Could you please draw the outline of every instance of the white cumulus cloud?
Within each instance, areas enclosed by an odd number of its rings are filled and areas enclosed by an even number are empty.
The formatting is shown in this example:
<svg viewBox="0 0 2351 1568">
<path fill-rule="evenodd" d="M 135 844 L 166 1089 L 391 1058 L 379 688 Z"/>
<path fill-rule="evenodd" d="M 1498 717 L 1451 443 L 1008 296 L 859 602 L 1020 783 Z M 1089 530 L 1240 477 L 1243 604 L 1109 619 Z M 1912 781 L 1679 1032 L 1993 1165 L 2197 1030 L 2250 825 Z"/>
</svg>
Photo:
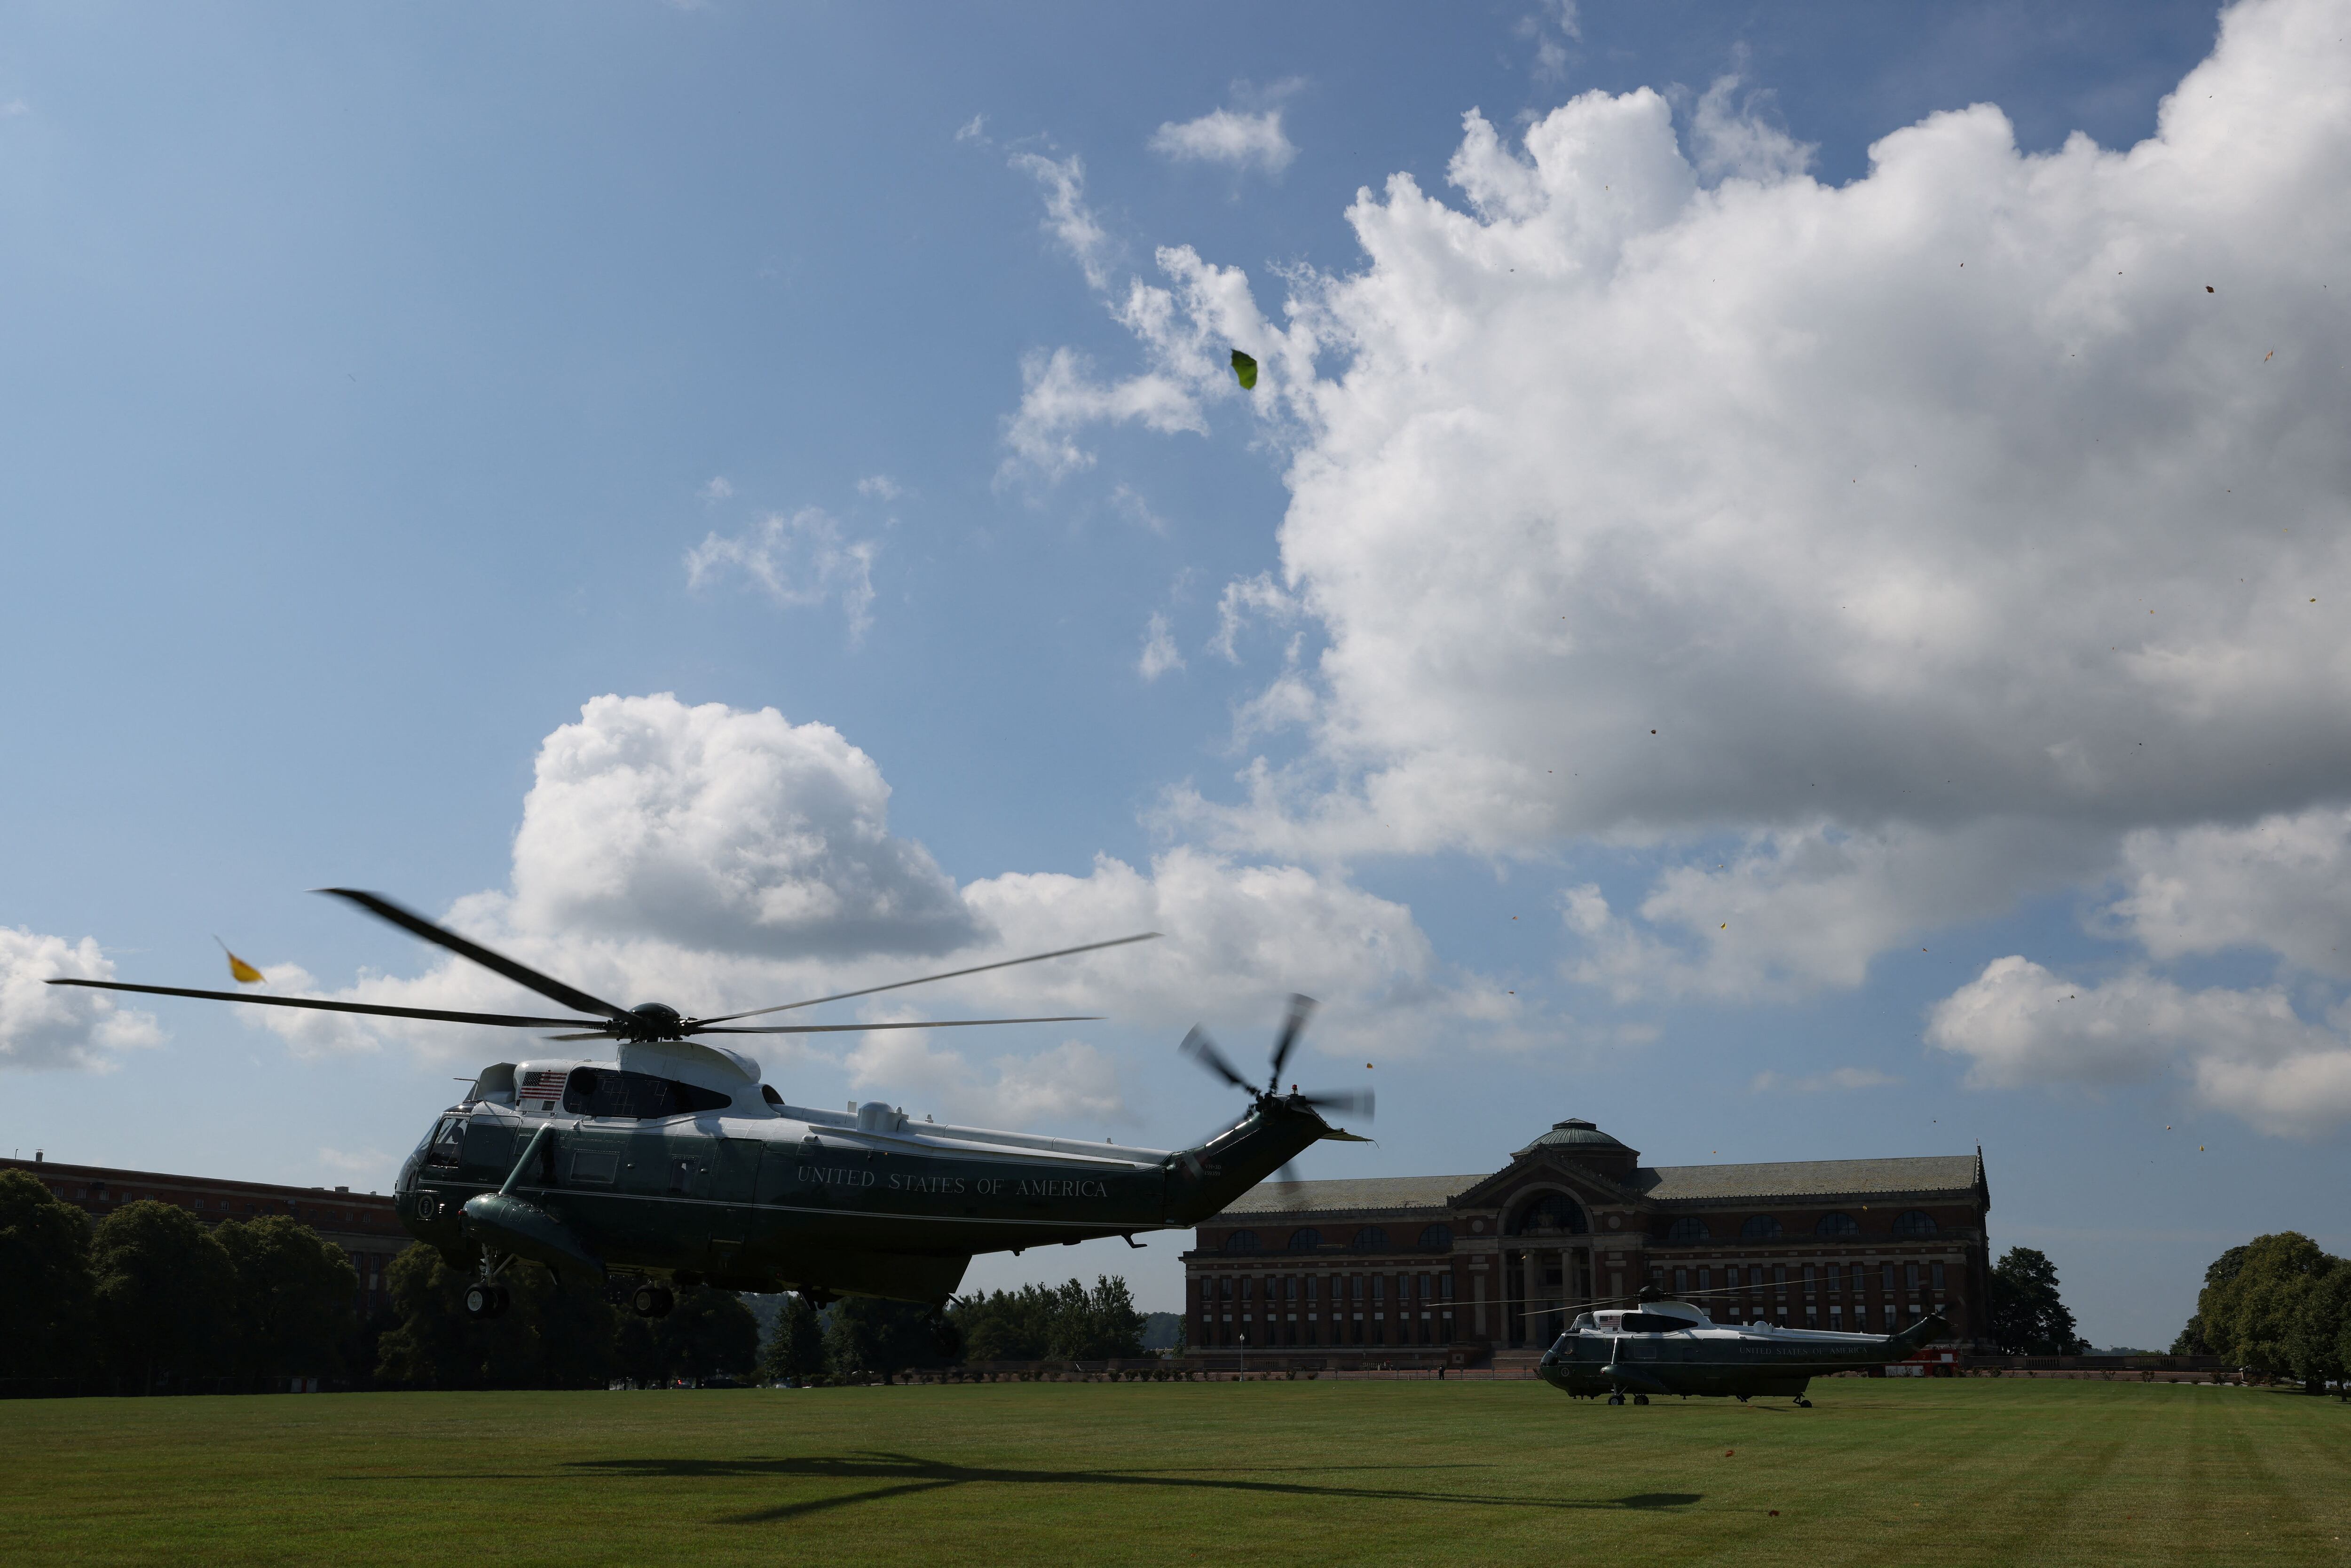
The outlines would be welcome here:
<svg viewBox="0 0 2351 1568">
<path fill-rule="evenodd" d="M 19 927 L 0 926 L 0 1068 L 106 1070 L 116 1064 L 116 1052 L 161 1045 L 165 1039 L 152 1014 L 122 1006 L 105 992 L 47 985 L 48 978 L 114 979 L 115 968 L 90 936 L 76 942 Z"/>
<path fill-rule="evenodd" d="M 1185 662 L 1176 645 L 1168 618 L 1165 612 L 1154 612 L 1147 622 L 1143 650 L 1138 662 L 1138 672 L 1145 681 L 1155 681 L 1162 674 L 1186 668 Z"/>
<path fill-rule="evenodd" d="M 1243 275 L 1171 246 L 1120 308 L 1157 395 L 1205 423 L 1228 400 L 1226 348 L 1254 344 L 1266 378 L 1247 405 L 1290 450 L 1280 580 L 1320 636 L 1306 682 L 1312 747 L 1290 767 L 1250 766 L 1242 800 L 1178 799 L 1179 814 L 1234 852 L 1311 859 L 1442 851 L 1539 857 L 1582 838 L 1656 846 L 1670 860 L 1719 835 L 1886 844 L 1948 867 L 1978 913 L 2046 883 L 2052 831 L 2074 831 L 2094 857 L 2133 830 L 2252 820 L 2339 800 L 2351 766 L 2351 467 L 2336 413 L 2351 401 L 2351 309 L 2336 276 L 2351 238 L 2351 35 L 2337 0 L 2250 0 L 2225 12 L 2216 49 L 2161 106 L 2154 136 L 2135 146 L 2022 152 L 1996 106 L 1954 108 L 1881 138 L 1865 177 L 1825 186 L 1758 99 L 1722 81 L 1698 104 L 1687 146 L 1657 93 L 1583 94 L 1509 139 L 1475 111 L 1447 170 L 1449 200 L 1397 173 L 1347 212 L 1364 257 L 1352 272 L 1293 277 L 1276 332 Z M 1793 930 L 1690 983 L 1720 993 L 1855 981 L 1873 943 L 1865 932 L 1824 942 Z M 1687 932 L 1714 888 L 1667 875 L 1658 918 Z M 1931 919 L 1896 895 L 1879 951 Z M 1072 407 L 1055 438 L 1081 453 L 1083 417 Z M 1971 870 L 1952 862 L 1989 842 L 2005 858 Z M 1690 966 L 1687 941 L 1656 947 L 1657 962 Z"/>
<path fill-rule="evenodd" d="M 733 1011 L 1154 930 L 1160 940 L 925 988 L 918 1011 L 892 1010 L 895 997 L 833 1009 L 807 1021 L 853 1023 L 926 1017 L 1089 1014 L 1174 1035 L 1201 1018 L 1270 1031 L 1294 989 L 1325 1000 L 1309 1049 L 1418 1051 L 1441 1034 L 1520 1044 L 1529 1023 L 1513 997 L 1440 962 L 1406 906 L 1357 889 L 1342 874 L 1173 848 L 1142 869 L 1102 856 L 1085 875 L 1011 872 L 956 886 L 921 845 L 890 831 L 887 784 L 872 759 L 828 726 L 659 695 L 597 697 L 543 742 L 506 886 L 465 896 L 435 918 L 524 962 L 624 1007 L 653 997 L 694 1014 Z M 1040 1116 L 1082 1121 L 1123 1114 L 1115 1076 L 1082 1040 L 1008 1057 L 961 1038 L 898 1031 L 864 1036 L 843 1060 L 827 1037 L 751 1037 L 745 1048 L 776 1069 L 819 1058 L 845 1061 L 859 1083 L 934 1092 L 959 1113 L 996 1115 L 1025 1105 Z M 467 1027 L 253 1010 L 300 1056 L 372 1049 L 390 1039 L 435 1059 L 477 1061 L 521 1048 Z M 435 956 L 416 976 L 368 975 L 331 994 L 374 1003 L 529 1013 L 559 1010 L 470 963 Z M 269 967 L 275 984 L 307 990 L 310 977 L 289 966 Z"/>
<path fill-rule="evenodd" d="M 2311 1135 L 2351 1120 L 2351 1048 L 2338 1019 L 2321 1026 L 2301 1019 L 2285 991 L 2274 988 L 2189 989 L 2160 976 L 2134 970 L 2095 986 L 2073 982 L 2019 955 L 1995 960 L 1974 980 L 1938 1004 L 1929 1018 L 1928 1041 L 1970 1060 L 1970 1082 L 1987 1087 L 2074 1084 L 2102 1088 L 2176 1074 L 2187 1078 L 2199 1100 L 2274 1133 Z"/>
</svg>

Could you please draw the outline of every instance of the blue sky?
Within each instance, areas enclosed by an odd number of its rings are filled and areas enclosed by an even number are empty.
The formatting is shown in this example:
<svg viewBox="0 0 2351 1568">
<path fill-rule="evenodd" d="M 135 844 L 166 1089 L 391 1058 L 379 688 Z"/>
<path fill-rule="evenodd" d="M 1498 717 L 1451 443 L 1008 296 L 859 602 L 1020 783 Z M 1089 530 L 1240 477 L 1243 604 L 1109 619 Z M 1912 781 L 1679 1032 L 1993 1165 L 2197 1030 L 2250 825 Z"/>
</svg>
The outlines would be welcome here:
<svg viewBox="0 0 2351 1568">
<path fill-rule="evenodd" d="M 1081 1005 L 1103 1025 L 770 1053 L 785 1093 L 1174 1144 L 1235 1108 L 1172 1050 L 1195 1018 L 1252 1056 L 1294 988 L 1324 998 L 1309 1079 L 1380 1089 L 1379 1146 L 1314 1154 L 1309 1175 L 1488 1170 L 1554 1119 L 1588 1114 L 1663 1163 L 1987 1151 L 1995 1244 L 2043 1246 L 2099 1343 L 2168 1343 L 2210 1256 L 2259 1230 L 2299 1227 L 2336 1248 L 2351 1103 L 2342 688 L 2344 312 L 2345 9 L 2311 1 L 2216 14 L 2198 5 L 1252 7 L 971 13 L 880 6 L 17 7 L 0 53 L 0 300 L 14 372 L 0 382 L 0 513 L 7 529 L 0 1050 L 7 1145 L 82 1161 L 380 1187 L 457 1076 L 518 1046 L 439 1032 L 273 1031 L 186 1003 L 118 1012 L 26 988 L 63 970 L 179 985 L 218 981 L 217 932 L 285 986 L 456 1002 L 513 999 L 302 889 L 375 886 L 580 979 L 707 1010 L 1157 925 L 1157 949 L 925 998 L 930 1007 Z M 980 1266 L 977 1283 L 1114 1268 L 1172 1305 L 1176 1244 Z M 1220 367 L 1242 336 L 1267 371 L 1245 397 Z"/>
</svg>

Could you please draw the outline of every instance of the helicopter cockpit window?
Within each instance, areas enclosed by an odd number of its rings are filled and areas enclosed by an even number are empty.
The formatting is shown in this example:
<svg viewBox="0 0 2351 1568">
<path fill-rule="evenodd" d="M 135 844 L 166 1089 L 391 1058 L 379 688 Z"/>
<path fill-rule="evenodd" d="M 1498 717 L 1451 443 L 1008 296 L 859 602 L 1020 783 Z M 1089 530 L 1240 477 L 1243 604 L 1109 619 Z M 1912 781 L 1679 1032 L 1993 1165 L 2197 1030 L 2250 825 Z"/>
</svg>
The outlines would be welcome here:
<svg viewBox="0 0 2351 1568">
<path fill-rule="evenodd" d="M 426 1163 L 434 1166 L 455 1167 L 460 1164 L 463 1137 L 466 1120 L 457 1116 L 444 1116 L 436 1125 L 426 1145 Z"/>
<path fill-rule="evenodd" d="M 595 1117 L 646 1120 L 730 1107 L 732 1102 L 729 1096 L 690 1084 L 646 1074 L 605 1069 L 579 1068 L 570 1071 L 565 1083 L 562 1104 L 568 1113 Z"/>
</svg>

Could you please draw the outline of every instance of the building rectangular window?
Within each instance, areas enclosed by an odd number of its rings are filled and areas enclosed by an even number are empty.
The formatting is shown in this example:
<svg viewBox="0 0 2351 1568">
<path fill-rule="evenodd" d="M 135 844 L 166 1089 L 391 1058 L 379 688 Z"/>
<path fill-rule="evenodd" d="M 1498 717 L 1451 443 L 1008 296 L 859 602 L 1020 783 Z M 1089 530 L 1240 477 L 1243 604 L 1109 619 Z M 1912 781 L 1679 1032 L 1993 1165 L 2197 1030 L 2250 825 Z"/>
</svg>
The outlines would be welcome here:
<svg viewBox="0 0 2351 1568">
<path fill-rule="evenodd" d="M 1831 1330 L 1842 1332 L 1843 1328 L 1843 1314 L 1844 1309 L 1842 1303 L 1831 1303 L 1829 1307 L 1829 1318 Z"/>
<path fill-rule="evenodd" d="M 1698 1289 L 1702 1293 L 1711 1291 L 1711 1269 L 1701 1267 L 1698 1271 Z"/>
<path fill-rule="evenodd" d="M 1772 1282 L 1776 1289 L 1784 1290 L 1787 1278 L 1787 1270 L 1785 1265 L 1773 1265 L 1772 1270 Z"/>
<path fill-rule="evenodd" d="M 1931 1281 L 1934 1291 L 1942 1291 L 1945 1288 L 1945 1265 L 1940 1261 L 1931 1264 Z"/>
<path fill-rule="evenodd" d="M 1687 1294 L 1688 1288 L 1688 1270 L 1677 1268 L 1674 1271 L 1674 1286 L 1675 1293 L 1677 1298 Z"/>
<path fill-rule="evenodd" d="M 1439 1276 L 1440 1299 L 1448 1302 L 1455 1299 L 1455 1278 L 1449 1271 Z"/>
<path fill-rule="evenodd" d="M 1365 1277 L 1361 1275 L 1349 1276 L 1349 1292 L 1352 1300 L 1358 1302 L 1364 1299 L 1365 1291 Z"/>
<path fill-rule="evenodd" d="M 1889 1261 L 1882 1265 L 1882 1290 L 1889 1294 L 1896 1289 L 1895 1265 Z"/>
<path fill-rule="evenodd" d="M 1885 1329 L 1890 1333 L 1896 1327 L 1896 1308 L 1891 1301 L 1883 1303 L 1882 1315 Z"/>
<path fill-rule="evenodd" d="M 1804 1265 L 1802 1270 L 1803 1291 L 1809 1295 L 1814 1293 L 1816 1290 L 1815 1268 L 1812 1265 Z"/>
<path fill-rule="evenodd" d="M 1919 1285 L 1919 1267 L 1916 1262 L 1905 1265 L 1906 1283 L 1909 1291 L 1916 1292 Z"/>
<path fill-rule="evenodd" d="M 1233 1299 L 1233 1280 L 1230 1275 L 1219 1276 L 1218 1284 L 1218 1296 L 1221 1301 L 1229 1301 Z"/>
</svg>

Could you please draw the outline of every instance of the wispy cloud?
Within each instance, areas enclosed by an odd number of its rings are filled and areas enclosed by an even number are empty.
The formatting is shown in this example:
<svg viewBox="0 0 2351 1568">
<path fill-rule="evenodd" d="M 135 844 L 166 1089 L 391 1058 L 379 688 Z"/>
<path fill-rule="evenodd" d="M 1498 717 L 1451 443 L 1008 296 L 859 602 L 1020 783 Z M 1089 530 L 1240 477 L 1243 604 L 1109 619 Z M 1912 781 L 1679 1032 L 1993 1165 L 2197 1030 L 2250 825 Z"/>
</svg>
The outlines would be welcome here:
<svg viewBox="0 0 2351 1568">
<path fill-rule="evenodd" d="M 870 625 L 873 592 L 870 573 L 877 548 L 872 540 L 846 538 L 834 517 L 810 507 L 789 516 L 773 513 L 742 535 L 727 536 L 714 532 L 684 558 L 690 587 L 697 588 L 731 571 L 740 571 L 778 605 L 800 608 L 837 600 L 847 620 L 852 642 L 860 641 Z"/>
<path fill-rule="evenodd" d="M 1225 163 L 1244 171 L 1253 167 L 1270 175 L 1280 173 L 1296 156 L 1297 149 L 1281 129 L 1282 111 L 1277 108 L 1252 114 L 1224 108 L 1188 121 L 1162 123 L 1149 141 L 1149 149 L 1175 160 Z"/>
<path fill-rule="evenodd" d="M 1138 671 L 1145 681 L 1155 681 L 1167 672 L 1183 670 L 1186 666 L 1173 638 L 1168 617 L 1163 612 L 1155 612 L 1149 618 L 1143 649 L 1138 664 Z"/>
<path fill-rule="evenodd" d="M 1100 291 L 1109 287 L 1108 258 L 1114 246 L 1085 200 L 1083 164 L 1076 153 L 1059 161 L 1037 153 L 1022 152 L 1012 156 L 1010 165 L 1037 181 L 1044 195 L 1047 214 L 1043 227 L 1079 264 L 1091 287 Z"/>
</svg>

